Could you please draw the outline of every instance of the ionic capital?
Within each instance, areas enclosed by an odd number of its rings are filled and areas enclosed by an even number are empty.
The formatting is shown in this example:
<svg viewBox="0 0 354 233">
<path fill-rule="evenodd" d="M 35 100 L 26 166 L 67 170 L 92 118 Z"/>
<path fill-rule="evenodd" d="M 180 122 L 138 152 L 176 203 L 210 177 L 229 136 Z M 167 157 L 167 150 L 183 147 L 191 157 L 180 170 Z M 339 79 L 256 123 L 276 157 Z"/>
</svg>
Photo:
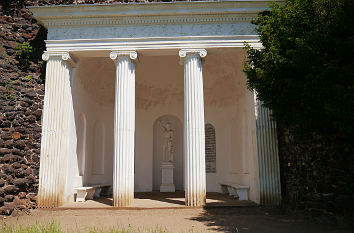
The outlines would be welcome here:
<svg viewBox="0 0 354 233">
<path fill-rule="evenodd" d="M 205 58 L 207 54 L 207 50 L 205 49 L 182 49 L 179 51 L 179 55 L 181 64 L 183 64 L 184 61 L 187 56 L 191 54 L 195 54 L 198 55 L 203 61 L 203 58 Z"/>
<path fill-rule="evenodd" d="M 69 52 L 55 52 L 45 51 L 42 56 L 42 59 L 45 61 L 47 61 L 51 59 L 60 59 L 64 61 L 67 61 L 71 66 L 75 67 L 76 65 L 76 61 L 70 56 Z"/>
<path fill-rule="evenodd" d="M 128 57 L 133 61 L 138 61 L 138 56 L 137 51 L 133 50 L 116 50 L 118 51 L 113 51 L 110 53 L 110 57 L 113 61 L 118 62 L 116 61 L 120 58 L 118 57 Z"/>
</svg>

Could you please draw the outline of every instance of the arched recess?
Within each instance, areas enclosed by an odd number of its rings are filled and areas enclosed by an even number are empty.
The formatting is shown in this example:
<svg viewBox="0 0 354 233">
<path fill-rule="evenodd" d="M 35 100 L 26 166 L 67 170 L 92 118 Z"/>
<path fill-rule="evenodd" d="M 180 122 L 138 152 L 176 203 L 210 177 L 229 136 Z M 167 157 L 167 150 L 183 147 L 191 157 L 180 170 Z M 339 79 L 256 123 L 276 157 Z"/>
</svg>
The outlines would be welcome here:
<svg viewBox="0 0 354 233">
<path fill-rule="evenodd" d="M 87 126 L 87 122 L 85 114 L 82 111 L 79 116 L 78 126 L 77 145 L 77 152 L 78 170 L 79 176 L 83 176 L 85 172 L 86 149 L 86 137 Z"/>
<path fill-rule="evenodd" d="M 205 151 L 206 173 L 216 173 L 216 141 L 215 128 L 212 124 L 208 123 L 206 124 L 205 125 Z"/>
<path fill-rule="evenodd" d="M 183 144 L 183 134 L 181 121 L 175 116 L 171 115 L 163 115 L 157 119 L 154 123 L 153 130 L 153 190 L 159 190 L 161 183 L 161 165 L 163 154 L 162 150 L 164 138 L 163 137 L 163 129 L 160 124 L 164 124 L 169 123 L 171 128 L 174 132 L 173 146 L 174 150 L 174 156 L 173 160 L 174 164 L 174 182 L 176 190 L 184 190 L 184 167 Z"/>
<path fill-rule="evenodd" d="M 94 127 L 94 139 L 93 143 L 94 149 L 93 148 L 92 168 L 92 174 L 95 175 L 102 175 L 104 174 L 104 170 L 105 150 L 105 128 L 102 122 L 100 121 L 96 121 Z"/>
</svg>

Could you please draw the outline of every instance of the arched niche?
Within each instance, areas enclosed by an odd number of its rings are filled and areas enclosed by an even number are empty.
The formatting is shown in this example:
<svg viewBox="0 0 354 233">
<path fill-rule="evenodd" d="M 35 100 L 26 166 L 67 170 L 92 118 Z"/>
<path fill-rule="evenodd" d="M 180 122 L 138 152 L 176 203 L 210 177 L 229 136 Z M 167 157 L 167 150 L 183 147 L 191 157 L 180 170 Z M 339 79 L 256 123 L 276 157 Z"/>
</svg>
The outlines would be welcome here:
<svg viewBox="0 0 354 233">
<path fill-rule="evenodd" d="M 153 190 L 159 190 L 161 183 L 162 179 L 161 174 L 161 165 L 163 158 L 163 140 L 164 142 L 163 129 L 160 124 L 169 123 L 171 128 L 174 132 L 174 138 L 172 143 L 174 150 L 174 156 L 173 160 L 174 166 L 174 182 L 176 190 L 184 190 L 184 167 L 183 144 L 183 133 L 181 121 L 175 116 L 171 115 L 164 115 L 155 120 L 153 128 L 153 175 Z"/>
<path fill-rule="evenodd" d="M 92 170 L 92 174 L 95 175 L 102 175 L 104 174 L 104 170 L 105 150 L 105 129 L 104 124 L 100 121 L 96 121 L 94 125 L 94 133 L 93 137 L 94 139 L 93 143 L 93 147 Z"/>
<path fill-rule="evenodd" d="M 77 154 L 78 170 L 79 176 L 83 176 L 85 172 L 86 149 L 86 141 L 87 133 L 86 135 L 87 127 L 87 122 L 85 114 L 82 111 L 79 116 L 78 125 L 77 145 Z"/>
</svg>

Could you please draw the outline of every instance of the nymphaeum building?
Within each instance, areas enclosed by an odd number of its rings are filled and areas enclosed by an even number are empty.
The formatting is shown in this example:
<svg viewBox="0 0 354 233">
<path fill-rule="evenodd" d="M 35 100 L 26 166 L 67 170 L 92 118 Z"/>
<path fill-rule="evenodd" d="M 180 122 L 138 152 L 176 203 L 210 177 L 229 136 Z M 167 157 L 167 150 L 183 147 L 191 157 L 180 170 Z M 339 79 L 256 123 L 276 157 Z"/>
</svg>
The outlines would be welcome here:
<svg viewBox="0 0 354 233">
<path fill-rule="evenodd" d="M 260 50 L 262 46 L 251 21 L 255 19 L 258 13 L 268 8 L 271 1 L 265 0 L 234 0 L 236 1 L 85 5 L 31 7 L 34 17 L 49 30 L 43 59 L 47 62 L 44 106 L 43 110 L 39 192 L 37 204 L 41 207 L 55 207 L 74 200 L 78 187 L 93 185 L 108 184 L 112 186 L 113 206 L 130 206 L 134 200 L 134 192 L 185 190 L 186 206 L 204 206 L 207 192 L 222 192 L 226 185 L 247 187 L 246 199 L 265 204 L 280 204 L 280 186 L 275 125 L 270 118 L 269 113 L 247 88 L 243 66 L 246 56 L 245 43 Z"/>
</svg>

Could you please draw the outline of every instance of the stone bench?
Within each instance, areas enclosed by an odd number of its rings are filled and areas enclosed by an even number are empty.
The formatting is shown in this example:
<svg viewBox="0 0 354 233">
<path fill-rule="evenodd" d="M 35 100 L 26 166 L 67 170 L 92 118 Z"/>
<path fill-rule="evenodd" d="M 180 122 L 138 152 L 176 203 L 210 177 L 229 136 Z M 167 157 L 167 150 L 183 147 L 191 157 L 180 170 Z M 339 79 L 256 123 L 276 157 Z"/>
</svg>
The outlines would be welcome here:
<svg viewBox="0 0 354 233">
<path fill-rule="evenodd" d="M 109 193 L 107 193 L 109 189 L 111 186 L 110 184 L 101 184 L 97 185 L 93 185 L 84 187 L 78 187 L 74 189 L 77 191 L 77 195 L 76 202 L 84 202 L 87 200 L 92 200 L 95 196 L 95 198 L 100 197 L 102 190 L 106 195 Z"/>
<path fill-rule="evenodd" d="M 227 194 L 236 198 L 238 197 L 240 201 L 241 200 L 248 200 L 248 198 L 249 186 L 241 185 L 236 183 L 224 182 L 219 185 L 221 185 L 222 193 Z"/>
</svg>

